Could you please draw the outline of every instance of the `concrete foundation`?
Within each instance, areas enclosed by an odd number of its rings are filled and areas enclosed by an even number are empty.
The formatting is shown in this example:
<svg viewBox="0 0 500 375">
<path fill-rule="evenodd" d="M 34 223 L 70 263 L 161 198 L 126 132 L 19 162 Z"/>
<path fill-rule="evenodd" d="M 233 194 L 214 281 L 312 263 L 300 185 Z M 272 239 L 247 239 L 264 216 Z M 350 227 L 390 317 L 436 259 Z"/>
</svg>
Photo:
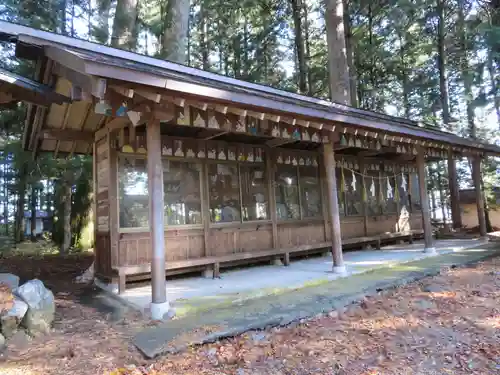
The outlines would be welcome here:
<svg viewBox="0 0 500 375">
<path fill-rule="evenodd" d="M 375 269 L 426 258 L 430 256 L 445 254 L 479 246 L 486 242 L 478 239 L 465 240 L 459 239 L 433 241 L 436 249 L 433 253 L 424 252 L 424 242 L 416 242 L 412 244 L 386 246 L 379 250 L 365 251 L 367 250 L 344 252 L 344 264 L 346 268 L 346 272 L 342 274 L 332 272 L 332 258 L 330 253 L 325 257 L 313 257 L 305 259 L 292 261 L 289 267 L 270 265 L 257 266 L 224 271 L 221 279 L 212 279 L 213 272 L 210 268 L 203 272 L 204 277 L 175 278 L 166 282 L 167 297 L 171 305 L 178 312 L 182 311 L 182 306 L 192 304 L 201 305 L 207 303 L 215 303 L 220 300 L 225 300 L 229 296 L 233 296 L 236 300 L 252 298 L 272 293 L 277 290 L 294 289 L 307 285 L 319 283 L 369 271 Z M 138 309 L 144 311 L 148 309 L 151 303 L 151 286 L 146 286 L 128 289 L 122 294 L 116 297 L 126 300 L 128 305 L 133 305 Z"/>
</svg>

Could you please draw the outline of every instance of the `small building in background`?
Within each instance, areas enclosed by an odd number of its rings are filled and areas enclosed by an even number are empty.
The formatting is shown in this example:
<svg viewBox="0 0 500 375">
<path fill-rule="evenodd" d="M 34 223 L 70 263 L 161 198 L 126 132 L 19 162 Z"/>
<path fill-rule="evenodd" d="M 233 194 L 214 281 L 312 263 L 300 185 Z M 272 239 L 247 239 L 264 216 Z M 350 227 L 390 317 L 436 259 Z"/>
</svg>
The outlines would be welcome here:
<svg viewBox="0 0 500 375">
<path fill-rule="evenodd" d="M 52 223 L 50 214 L 46 211 L 41 210 L 37 210 L 35 219 L 36 223 L 35 230 L 35 234 L 36 236 L 40 235 L 44 232 L 50 231 Z M 26 236 L 31 236 L 31 226 L 32 214 L 31 210 L 27 210 L 24 212 L 25 226 L 24 232 Z"/>
<path fill-rule="evenodd" d="M 459 199 L 463 226 L 467 228 L 473 228 L 478 226 L 478 221 L 475 190 L 472 187 L 471 189 L 462 189 L 459 193 Z M 492 204 L 490 199 L 489 202 L 489 216 L 492 227 L 500 227 L 500 187 L 494 187 L 493 190 L 495 204 Z"/>
</svg>

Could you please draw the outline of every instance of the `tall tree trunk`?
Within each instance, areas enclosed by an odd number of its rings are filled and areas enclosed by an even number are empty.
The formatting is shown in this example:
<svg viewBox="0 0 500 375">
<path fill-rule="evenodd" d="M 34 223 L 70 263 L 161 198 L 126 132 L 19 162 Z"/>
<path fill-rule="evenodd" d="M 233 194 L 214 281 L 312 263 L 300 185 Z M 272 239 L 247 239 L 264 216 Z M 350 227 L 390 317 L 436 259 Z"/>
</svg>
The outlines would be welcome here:
<svg viewBox="0 0 500 375">
<path fill-rule="evenodd" d="M 476 139 L 476 132 L 473 103 L 473 94 L 472 89 L 473 79 L 468 61 L 468 44 L 466 36 L 466 29 L 464 11 L 464 0 L 458 0 L 458 20 L 459 30 L 460 62 L 461 77 L 463 82 L 468 128 L 469 137 Z"/>
<path fill-rule="evenodd" d="M 353 38 L 350 18 L 349 9 L 349 5 L 348 0 L 342 0 L 343 6 L 343 15 L 345 34 L 346 54 L 350 87 L 350 105 L 357 108 L 357 91 L 356 70 L 354 65 L 353 46 Z"/>
<path fill-rule="evenodd" d="M 250 76 L 250 69 L 249 52 L 250 48 L 249 43 L 249 32 L 248 28 L 249 26 L 248 17 L 246 13 L 243 16 L 243 65 L 243 78 L 244 80 L 248 80 Z"/>
<path fill-rule="evenodd" d="M 327 43 L 329 62 L 329 83 L 331 100 L 342 104 L 349 105 L 351 96 L 350 91 L 350 82 L 349 75 L 346 52 L 346 46 L 344 28 L 344 8 L 342 0 L 326 0 L 325 23 L 326 23 Z"/>
<path fill-rule="evenodd" d="M 67 26 L 66 28 L 67 16 L 66 12 L 67 10 L 67 0 L 60 0 L 60 10 L 59 8 L 60 14 L 60 31 L 62 35 L 67 35 Z"/>
<path fill-rule="evenodd" d="M 37 241 L 36 240 L 36 230 L 37 212 L 36 208 L 37 204 L 37 193 L 36 184 L 33 183 L 31 187 L 30 208 L 31 212 L 30 225 L 30 240 L 33 242 Z"/>
<path fill-rule="evenodd" d="M 162 53 L 165 59 L 176 63 L 185 64 L 187 61 L 187 49 L 189 24 L 190 4 L 190 0 L 169 0 L 166 18 L 166 23 L 164 26 L 164 36 L 163 40 Z"/>
<path fill-rule="evenodd" d="M 304 45 L 304 41 L 302 29 L 302 17 L 301 12 L 302 4 L 299 2 L 302 0 L 290 0 L 292 9 L 292 13 L 294 25 L 294 39 L 296 55 L 298 79 L 299 93 L 307 93 L 307 77 L 305 55 Z"/>
<path fill-rule="evenodd" d="M 74 24 L 75 16 L 75 0 L 72 0 L 71 3 L 71 27 L 70 34 L 73 39 L 75 36 L 75 28 Z"/>
<path fill-rule="evenodd" d="M 310 32 L 309 34 L 310 27 L 308 13 L 308 6 L 305 0 L 303 4 L 304 12 L 304 28 L 305 50 L 306 67 L 307 73 L 307 86 L 308 90 L 307 92 L 310 97 L 314 96 L 313 83 L 312 73 L 311 68 L 311 64 L 310 59 L 311 61 L 310 38 Z"/>
<path fill-rule="evenodd" d="M 500 95 L 498 91 L 500 84 L 496 76 L 493 58 L 491 50 L 488 54 L 488 71 L 490 79 L 491 88 L 491 92 L 494 98 L 494 106 L 496 114 L 498 127 L 500 128 Z"/>
<path fill-rule="evenodd" d="M 464 11 L 465 4 L 465 0 L 458 0 L 458 27 L 459 35 L 460 57 L 460 63 L 461 75 L 463 83 L 467 118 L 469 137 L 476 140 L 477 136 L 475 122 L 475 118 L 473 102 L 473 92 L 472 90 L 473 78 L 468 61 L 468 42 L 466 36 L 466 27 Z M 484 183 L 481 175 L 480 177 L 481 193 L 483 195 L 483 199 L 485 203 L 485 218 L 487 230 L 492 227 L 489 218 L 488 208 L 484 194 Z"/>
<path fill-rule="evenodd" d="M 241 78 L 241 47 L 240 36 L 237 32 L 236 34 L 233 38 L 233 72 L 235 77 L 237 78 Z"/>
<path fill-rule="evenodd" d="M 93 35 L 96 41 L 103 44 L 108 44 L 109 40 L 109 23 L 111 4 L 111 0 L 98 0 L 96 9 L 97 13 L 97 26 L 94 28 Z"/>
<path fill-rule="evenodd" d="M 137 34 L 138 0 L 118 0 L 117 2 L 111 40 L 111 46 L 117 48 L 121 48 L 134 51 L 137 45 Z"/>
<path fill-rule="evenodd" d="M 60 254 L 64 255 L 68 253 L 71 245 L 71 207 L 72 193 L 71 184 L 65 180 L 62 185 L 62 192 L 61 196 L 63 212 L 62 218 L 63 222 L 63 239 L 60 248 Z"/>
<path fill-rule="evenodd" d="M 16 209 L 15 228 L 14 238 L 16 243 L 21 243 L 24 239 L 24 232 L 23 228 L 24 220 L 24 209 L 26 189 L 26 178 L 27 168 L 24 164 L 20 171 L 19 175 L 18 190 L 17 188 L 18 196 L 17 205 Z"/>
<path fill-rule="evenodd" d="M 200 35 L 200 46 L 202 58 L 202 70 L 209 70 L 209 50 L 210 50 L 208 41 L 207 24 L 207 14 L 206 7 L 203 1 L 200 6 L 200 10 L 199 14 L 200 18 L 200 31 L 199 29 Z"/>
<path fill-rule="evenodd" d="M 440 98 L 442 110 L 442 118 L 446 129 L 451 131 L 452 127 L 450 123 L 450 116 L 448 92 L 447 80 L 446 65 L 445 42 L 445 29 L 444 6 L 444 0 L 437 0 L 438 28 L 437 43 L 438 51 L 437 58 L 439 74 L 440 92 Z"/>
<path fill-rule="evenodd" d="M 402 72 L 401 71 L 402 77 L 403 99 L 404 115 L 408 120 L 411 116 L 411 107 L 409 99 L 409 94 L 408 71 L 406 66 L 405 57 L 405 53 L 406 41 L 402 35 L 400 35 L 400 47 L 399 51 L 400 57 L 400 61 Z"/>
</svg>

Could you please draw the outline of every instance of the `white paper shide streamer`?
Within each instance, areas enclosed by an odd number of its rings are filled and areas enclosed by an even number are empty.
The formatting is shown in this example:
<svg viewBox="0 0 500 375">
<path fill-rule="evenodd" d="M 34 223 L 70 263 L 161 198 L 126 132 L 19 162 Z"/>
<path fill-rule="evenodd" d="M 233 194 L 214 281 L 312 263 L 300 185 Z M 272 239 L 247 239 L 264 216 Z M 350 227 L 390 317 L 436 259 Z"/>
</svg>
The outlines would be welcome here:
<svg viewBox="0 0 500 375">
<path fill-rule="evenodd" d="M 370 188 L 370 193 L 372 197 L 375 197 L 376 195 L 376 191 L 374 179 L 372 176 L 372 180 Z"/>
<path fill-rule="evenodd" d="M 356 192 L 356 177 L 354 171 L 352 171 L 352 176 L 351 187 L 353 192 Z"/>
<path fill-rule="evenodd" d="M 402 175 L 402 180 L 401 187 L 405 193 L 407 190 L 407 183 L 404 173 Z"/>
<path fill-rule="evenodd" d="M 392 186 L 391 186 L 389 177 L 387 177 L 387 199 L 393 199 L 393 195 Z"/>
</svg>

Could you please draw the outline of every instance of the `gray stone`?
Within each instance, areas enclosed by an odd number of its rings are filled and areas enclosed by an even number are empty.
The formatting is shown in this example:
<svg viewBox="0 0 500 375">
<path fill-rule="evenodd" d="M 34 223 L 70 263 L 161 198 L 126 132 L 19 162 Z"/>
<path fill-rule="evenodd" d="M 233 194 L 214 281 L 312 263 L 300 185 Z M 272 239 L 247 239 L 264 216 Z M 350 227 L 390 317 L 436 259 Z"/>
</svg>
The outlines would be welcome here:
<svg viewBox="0 0 500 375">
<path fill-rule="evenodd" d="M 55 305 L 53 293 L 44 286 L 43 282 L 37 279 L 35 279 L 27 282 L 18 288 L 15 292 L 15 294 L 28 304 L 28 310 L 24 317 L 22 324 L 28 330 L 30 334 L 47 333 L 54 318 L 55 312 Z"/>
<path fill-rule="evenodd" d="M 18 297 L 14 297 L 14 304 L 12 308 L 0 317 L 1 332 L 5 337 L 10 338 L 16 332 L 19 325 L 28 311 L 28 307 L 27 303 L 22 300 Z"/>
<path fill-rule="evenodd" d="M 0 284 L 4 284 L 8 285 L 11 289 L 12 290 L 16 289 L 19 285 L 19 277 L 13 274 L 9 273 L 0 273 Z"/>
</svg>

